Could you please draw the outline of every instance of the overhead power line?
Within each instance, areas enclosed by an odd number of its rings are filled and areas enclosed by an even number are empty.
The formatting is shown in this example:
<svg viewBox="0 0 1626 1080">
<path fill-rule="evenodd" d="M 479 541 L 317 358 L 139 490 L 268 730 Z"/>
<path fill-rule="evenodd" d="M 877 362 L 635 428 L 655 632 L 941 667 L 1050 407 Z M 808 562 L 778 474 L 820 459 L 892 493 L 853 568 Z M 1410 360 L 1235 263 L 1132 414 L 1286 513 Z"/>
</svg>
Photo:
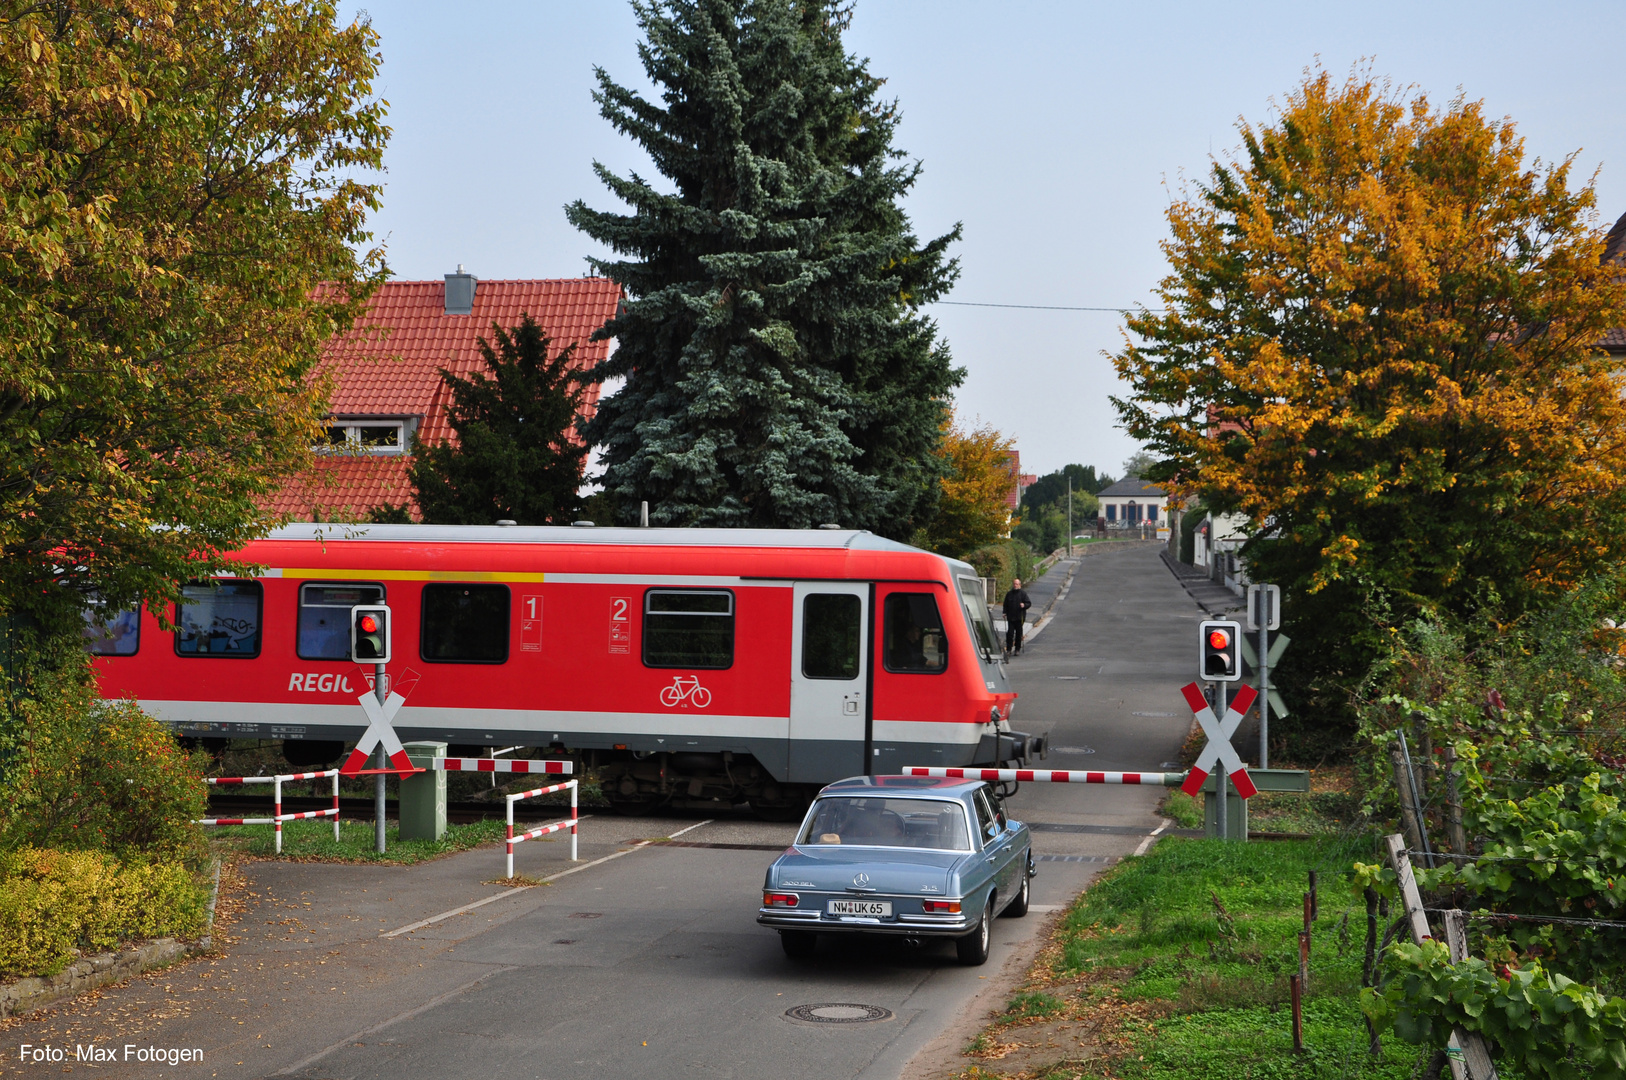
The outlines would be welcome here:
<svg viewBox="0 0 1626 1080">
<path fill-rule="evenodd" d="M 972 302 L 939 300 L 931 303 L 954 306 L 969 306 L 1016 309 L 1106 312 L 1125 314 L 1138 310 L 1160 312 L 1164 309 L 1070 306 Z"/>
</svg>

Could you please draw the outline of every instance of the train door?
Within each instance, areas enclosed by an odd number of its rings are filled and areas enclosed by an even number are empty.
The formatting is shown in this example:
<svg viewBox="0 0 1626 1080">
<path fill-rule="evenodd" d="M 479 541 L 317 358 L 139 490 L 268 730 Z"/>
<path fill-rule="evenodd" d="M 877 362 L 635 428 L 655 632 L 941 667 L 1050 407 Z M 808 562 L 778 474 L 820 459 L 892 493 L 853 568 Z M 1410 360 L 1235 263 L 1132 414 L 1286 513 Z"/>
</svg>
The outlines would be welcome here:
<svg viewBox="0 0 1626 1080">
<path fill-rule="evenodd" d="M 869 652 L 866 631 L 870 588 L 867 584 L 835 582 L 795 583 L 791 669 L 789 777 L 790 782 L 824 783 L 864 773 L 869 711 L 867 697 Z"/>
</svg>

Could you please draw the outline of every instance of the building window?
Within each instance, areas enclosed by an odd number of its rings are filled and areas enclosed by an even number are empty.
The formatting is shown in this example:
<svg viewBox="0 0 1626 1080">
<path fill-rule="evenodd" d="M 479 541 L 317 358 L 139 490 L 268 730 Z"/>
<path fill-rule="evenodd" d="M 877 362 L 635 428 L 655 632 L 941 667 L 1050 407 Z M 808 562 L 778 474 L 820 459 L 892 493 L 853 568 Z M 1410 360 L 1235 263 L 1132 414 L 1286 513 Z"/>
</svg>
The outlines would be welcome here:
<svg viewBox="0 0 1626 1080">
<path fill-rule="evenodd" d="M 735 617 L 733 593 L 725 590 L 712 591 L 652 589 L 646 593 L 643 623 L 643 661 L 645 666 L 655 668 L 725 669 L 732 667 Z"/>
<path fill-rule="evenodd" d="M 1115 522 L 1117 519 L 1117 505 L 1114 503 L 1110 503 L 1105 506 L 1106 514 L 1106 520 L 1109 522 Z"/>
<path fill-rule="evenodd" d="M 510 591 L 505 585 L 437 584 L 424 585 L 422 596 L 420 642 L 420 656 L 428 662 L 501 664 L 507 661 L 509 644 Z"/>
<path fill-rule="evenodd" d="M 305 584 L 300 587 L 296 653 L 302 659 L 329 660 L 348 660 L 350 656 L 350 609 L 357 605 L 376 605 L 385 603 L 385 588 L 378 584 Z"/>
<path fill-rule="evenodd" d="M 316 449 L 325 451 L 373 454 L 399 454 L 405 452 L 405 422 L 401 420 L 380 421 L 379 420 L 337 422 L 326 427 L 324 444 Z"/>
<path fill-rule="evenodd" d="M 184 586 L 176 620 L 175 652 L 183 656 L 205 656 L 252 658 L 260 653 L 263 593 L 260 583 L 249 581 L 221 581 L 210 583 L 195 583 Z"/>
</svg>

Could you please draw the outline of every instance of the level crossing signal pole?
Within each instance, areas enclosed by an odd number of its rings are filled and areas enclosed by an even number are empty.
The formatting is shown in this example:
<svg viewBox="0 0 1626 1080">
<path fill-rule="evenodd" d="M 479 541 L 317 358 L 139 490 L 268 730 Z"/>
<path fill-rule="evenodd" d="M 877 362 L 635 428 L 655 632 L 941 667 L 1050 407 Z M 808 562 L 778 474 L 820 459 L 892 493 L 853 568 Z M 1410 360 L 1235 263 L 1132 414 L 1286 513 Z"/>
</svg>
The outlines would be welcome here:
<svg viewBox="0 0 1626 1080">
<path fill-rule="evenodd" d="M 1237 622 L 1226 620 L 1209 620 L 1200 624 L 1199 677 L 1213 683 L 1213 708 L 1216 716 L 1223 717 L 1227 714 L 1227 683 L 1240 680 L 1242 672 L 1241 627 Z M 1218 837 L 1223 840 L 1228 839 L 1229 825 L 1229 784 L 1226 772 L 1223 768 L 1216 771 L 1216 782 L 1218 797 Z"/>
<path fill-rule="evenodd" d="M 388 697 L 388 680 L 386 666 L 390 659 L 391 633 L 390 610 L 387 605 L 359 605 L 351 608 L 351 658 L 357 663 L 374 662 L 374 694 L 380 706 L 384 705 Z M 386 746 L 381 742 L 377 749 L 377 772 L 375 776 L 375 851 L 380 854 L 386 853 L 386 772 L 391 766 Z"/>
</svg>

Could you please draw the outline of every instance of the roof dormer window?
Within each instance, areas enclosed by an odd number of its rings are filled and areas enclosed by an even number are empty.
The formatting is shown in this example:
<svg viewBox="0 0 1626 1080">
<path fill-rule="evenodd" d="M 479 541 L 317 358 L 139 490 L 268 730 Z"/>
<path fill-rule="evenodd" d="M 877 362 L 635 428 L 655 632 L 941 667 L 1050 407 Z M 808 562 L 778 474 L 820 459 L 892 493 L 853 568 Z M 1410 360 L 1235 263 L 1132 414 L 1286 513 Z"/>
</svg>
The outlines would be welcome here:
<svg viewBox="0 0 1626 1080">
<path fill-rule="evenodd" d="M 400 454 L 405 452 L 405 420 L 365 420 L 329 424 L 325 430 L 326 440 L 318 449 L 327 451 L 372 454 Z"/>
</svg>

